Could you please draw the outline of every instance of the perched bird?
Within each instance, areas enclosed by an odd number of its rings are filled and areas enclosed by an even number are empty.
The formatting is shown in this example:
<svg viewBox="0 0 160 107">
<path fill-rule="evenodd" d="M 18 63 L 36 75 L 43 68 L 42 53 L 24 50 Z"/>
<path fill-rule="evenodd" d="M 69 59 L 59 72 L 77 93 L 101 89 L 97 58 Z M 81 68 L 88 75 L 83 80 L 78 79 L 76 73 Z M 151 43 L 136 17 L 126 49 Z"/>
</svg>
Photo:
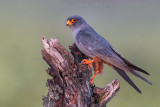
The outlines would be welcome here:
<svg viewBox="0 0 160 107">
<path fill-rule="evenodd" d="M 92 78 L 91 85 L 96 75 L 102 73 L 103 69 L 103 63 L 108 65 L 116 71 L 136 90 L 140 93 L 142 92 L 138 89 L 138 88 L 127 75 L 126 72 L 128 72 L 140 78 L 150 84 L 153 84 L 150 82 L 138 73 L 136 71 L 142 72 L 143 73 L 149 75 L 149 73 L 148 73 L 139 67 L 136 66 L 127 60 L 116 51 L 110 44 L 110 43 L 97 33 L 82 17 L 77 15 L 74 15 L 67 18 L 67 27 L 68 25 L 71 29 L 73 34 L 74 41 L 81 52 L 90 57 L 91 59 L 91 61 L 90 61 L 86 59 L 82 60 L 83 64 L 88 64 L 90 67 L 92 62 L 92 64 L 95 72 Z"/>
</svg>

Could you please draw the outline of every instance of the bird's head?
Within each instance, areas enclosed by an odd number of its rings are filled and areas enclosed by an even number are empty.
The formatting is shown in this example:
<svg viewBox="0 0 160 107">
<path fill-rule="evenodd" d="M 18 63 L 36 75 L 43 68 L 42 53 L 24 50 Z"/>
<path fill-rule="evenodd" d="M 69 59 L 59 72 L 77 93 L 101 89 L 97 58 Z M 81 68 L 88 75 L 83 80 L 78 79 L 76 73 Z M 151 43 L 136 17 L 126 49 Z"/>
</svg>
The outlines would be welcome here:
<svg viewBox="0 0 160 107">
<path fill-rule="evenodd" d="M 76 29 L 83 25 L 86 25 L 87 24 L 85 20 L 80 16 L 76 15 L 74 15 L 67 18 L 67 26 L 68 26 L 72 29 Z"/>
</svg>

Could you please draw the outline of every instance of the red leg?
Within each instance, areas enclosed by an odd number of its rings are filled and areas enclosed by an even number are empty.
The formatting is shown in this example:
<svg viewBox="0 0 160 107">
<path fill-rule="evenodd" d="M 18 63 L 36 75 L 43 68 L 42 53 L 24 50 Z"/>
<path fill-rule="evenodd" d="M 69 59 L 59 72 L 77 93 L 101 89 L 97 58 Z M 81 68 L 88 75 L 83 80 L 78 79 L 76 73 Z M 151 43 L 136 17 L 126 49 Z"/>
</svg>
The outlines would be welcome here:
<svg viewBox="0 0 160 107">
<path fill-rule="evenodd" d="M 91 68 L 91 63 L 93 63 L 93 67 L 95 72 L 90 83 L 91 83 L 92 86 L 94 79 L 97 74 L 102 73 L 103 67 L 103 63 L 104 63 L 102 59 L 101 61 L 101 59 L 97 57 L 93 57 L 91 61 L 90 61 L 86 59 L 82 60 L 82 64 L 88 64 Z"/>
<path fill-rule="evenodd" d="M 95 73 L 92 78 L 92 79 L 90 83 L 92 86 L 93 82 L 93 81 L 96 75 L 96 73 Z"/>
</svg>

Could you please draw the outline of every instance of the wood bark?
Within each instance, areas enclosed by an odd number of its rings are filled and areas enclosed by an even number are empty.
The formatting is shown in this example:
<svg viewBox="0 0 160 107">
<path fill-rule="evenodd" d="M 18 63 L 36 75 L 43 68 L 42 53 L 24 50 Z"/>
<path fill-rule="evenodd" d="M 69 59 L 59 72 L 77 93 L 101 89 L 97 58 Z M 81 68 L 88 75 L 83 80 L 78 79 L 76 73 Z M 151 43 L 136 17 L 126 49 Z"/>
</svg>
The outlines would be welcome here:
<svg viewBox="0 0 160 107">
<path fill-rule="evenodd" d="M 49 67 L 46 71 L 52 78 L 47 80 L 46 84 L 48 88 L 48 92 L 46 96 L 43 96 L 43 106 L 46 107 L 105 107 L 108 102 L 116 95 L 120 87 L 119 81 L 116 79 L 114 80 L 109 84 L 103 88 L 99 88 L 94 85 L 91 86 L 90 84 L 92 72 L 91 68 L 87 65 L 80 64 L 83 59 L 89 58 L 79 51 L 75 44 L 69 47 L 69 48 L 71 52 L 69 52 L 59 43 L 57 39 L 52 38 L 48 40 L 43 36 L 41 37 L 43 44 L 44 48 L 41 52 L 43 56 L 43 59 L 48 63 Z"/>
</svg>

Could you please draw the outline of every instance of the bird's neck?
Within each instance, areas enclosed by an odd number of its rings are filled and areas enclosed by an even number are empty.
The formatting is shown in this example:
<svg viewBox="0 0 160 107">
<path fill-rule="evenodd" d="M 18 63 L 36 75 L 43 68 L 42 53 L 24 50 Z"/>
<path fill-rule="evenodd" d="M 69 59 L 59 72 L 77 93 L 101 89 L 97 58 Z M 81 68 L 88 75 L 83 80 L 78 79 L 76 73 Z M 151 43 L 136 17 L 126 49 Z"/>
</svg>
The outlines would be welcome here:
<svg viewBox="0 0 160 107">
<path fill-rule="evenodd" d="M 76 36 L 78 33 L 82 28 L 75 28 L 77 29 L 72 29 L 72 33 L 74 38 L 76 38 Z"/>
</svg>

